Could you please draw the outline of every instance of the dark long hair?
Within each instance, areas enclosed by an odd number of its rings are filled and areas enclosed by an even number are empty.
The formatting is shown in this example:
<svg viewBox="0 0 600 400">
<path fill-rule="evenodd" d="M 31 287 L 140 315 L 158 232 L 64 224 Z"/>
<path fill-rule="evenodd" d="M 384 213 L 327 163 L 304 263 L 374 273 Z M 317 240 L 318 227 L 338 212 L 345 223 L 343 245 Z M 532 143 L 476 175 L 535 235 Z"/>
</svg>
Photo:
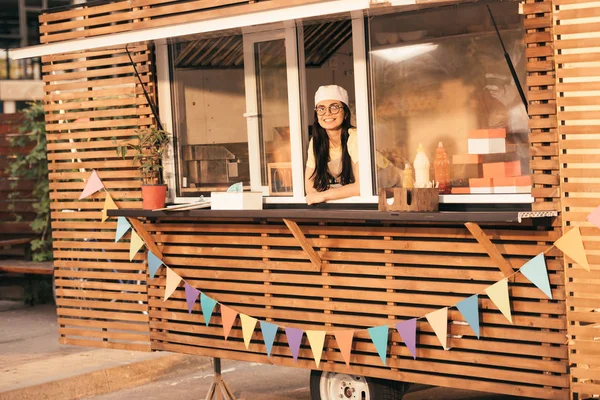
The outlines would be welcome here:
<svg viewBox="0 0 600 400">
<path fill-rule="evenodd" d="M 328 166 L 330 160 L 329 149 L 329 138 L 325 129 L 319 124 L 318 117 L 315 110 L 312 133 L 313 149 L 315 161 L 315 168 L 310 178 L 314 180 L 314 188 L 318 191 L 324 191 L 329 188 L 331 180 L 338 177 L 334 177 L 329 173 Z M 347 148 L 347 143 L 349 135 L 348 129 L 352 128 L 350 121 L 351 117 L 351 113 L 347 105 L 343 103 L 344 117 L 342 124 L 341 140 L 342 150 L 342 170 L 340 176 L 340 184 L 345 185 L 355 182 L 352 165 L 352 161 Z"/>
</svg>

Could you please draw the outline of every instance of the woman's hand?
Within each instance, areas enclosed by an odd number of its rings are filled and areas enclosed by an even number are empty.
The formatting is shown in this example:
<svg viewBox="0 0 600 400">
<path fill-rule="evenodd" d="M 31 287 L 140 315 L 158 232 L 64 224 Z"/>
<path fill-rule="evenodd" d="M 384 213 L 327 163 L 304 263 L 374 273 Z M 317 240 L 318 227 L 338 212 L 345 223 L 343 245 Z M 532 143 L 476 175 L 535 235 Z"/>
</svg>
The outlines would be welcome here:
<svg viewBox="0 0 600 400">
<path fill-rule="evenodd" d="M 314 204 L 321 203 L 325 201 L 325 196 L 323 192 L 318 192 L 314 192 L 308 193 L 306 197 L 306 203 L 309 205 Z"/>
</svg>

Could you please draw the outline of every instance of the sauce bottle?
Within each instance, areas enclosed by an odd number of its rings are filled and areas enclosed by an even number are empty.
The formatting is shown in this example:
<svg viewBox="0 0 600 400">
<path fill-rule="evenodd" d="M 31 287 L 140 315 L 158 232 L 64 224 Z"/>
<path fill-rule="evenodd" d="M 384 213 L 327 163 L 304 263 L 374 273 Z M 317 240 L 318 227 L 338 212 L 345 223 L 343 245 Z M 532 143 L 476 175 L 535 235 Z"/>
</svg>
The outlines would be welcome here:
<svg viewBox="0 0 600 400">
<path fill-rule="evenodd" d="M 411 163 L 405 163 L 405 167 L 403 172 L 403 176 L 402 187 L 407 189 L 411 189 L 414 188 L 414 183 L 413 170 L 410 164 Z"/>
<path fill-rule="evenodd" d="M 438 190 L 440 194 L 451 194 L 450 174 L 449 169 L 450 169 L 449 160 L 445 149 L 443 146 L 442 142 L 439 142 L 436 151 L 436 156 L 434 162 L 434 168 L 435 180 L 438 186 Z"/>
<path fill-rule="evenodd" d="M 427 188 L 430 183 L 429 175 L 430 169 L 430 164 L 429 160 L 425 154 L 423 146 L 421 143 L 419 143 L 416 156 L 414 161 L 415 179 L 415 188 Z"/>
</svg>

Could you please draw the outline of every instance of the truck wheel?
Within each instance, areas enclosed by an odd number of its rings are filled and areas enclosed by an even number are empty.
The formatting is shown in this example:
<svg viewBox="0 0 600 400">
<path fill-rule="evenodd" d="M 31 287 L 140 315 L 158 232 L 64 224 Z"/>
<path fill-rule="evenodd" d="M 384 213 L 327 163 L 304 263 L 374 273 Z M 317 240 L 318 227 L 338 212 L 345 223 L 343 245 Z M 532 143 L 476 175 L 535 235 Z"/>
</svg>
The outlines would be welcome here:
<svg viewBox="0 0 600 400">
<path fill-rule="evenodd" d="M 402 382 L 380 379 L 363 377 L 363 376 L 340 373 L 320 371 L 312 370 L 310 380 L 310 388 L 311 400 L 344 400 L 348 399 L 357 400 L 401 400 L 409 384 Z"/>
</svg>

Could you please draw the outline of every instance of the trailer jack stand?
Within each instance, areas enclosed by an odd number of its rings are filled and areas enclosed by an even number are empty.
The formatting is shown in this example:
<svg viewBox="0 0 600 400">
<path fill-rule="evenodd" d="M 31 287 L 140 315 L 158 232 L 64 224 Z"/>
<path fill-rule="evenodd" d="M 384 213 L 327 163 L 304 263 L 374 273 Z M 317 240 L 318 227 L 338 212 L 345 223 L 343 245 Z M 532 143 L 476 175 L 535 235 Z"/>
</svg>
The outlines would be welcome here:
<svg viewBox="0 0 600 400">
<path fill-rule="evenodd" d="M 222 378 L 221 371 L 221 358 L 213 358 L 214 374 L 213 381 L 206 396 L 205 400 L 236 400 L 235 395 L 234 397 L 233 392 Z"/>
</svg>

